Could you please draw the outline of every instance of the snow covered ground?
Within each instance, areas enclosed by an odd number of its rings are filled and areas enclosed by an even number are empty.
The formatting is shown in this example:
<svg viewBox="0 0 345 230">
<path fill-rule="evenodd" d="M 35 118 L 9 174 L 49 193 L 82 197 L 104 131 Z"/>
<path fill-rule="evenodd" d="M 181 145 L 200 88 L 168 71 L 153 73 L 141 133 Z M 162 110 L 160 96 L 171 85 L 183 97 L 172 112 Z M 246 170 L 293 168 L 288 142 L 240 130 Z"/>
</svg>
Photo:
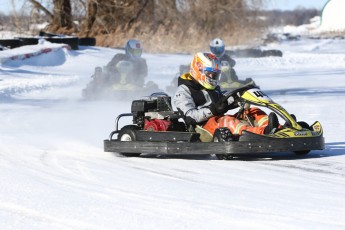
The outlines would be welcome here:
<svg viewBox="0 0 345 230">
<path fill-rule="evenodd" d="M 118 114 L 130 112 L 130 100 L 86 102 L 81 99 L 81 91 L 89 81 L 95 66 L 104 66 L 119 50 L 95 47 L 82 47 L 77 51 L 62 48 L 28 58 L 7 59 L 18 51 L 14 50 L 0 51 L 0 90 L 0 229 L 201 229 L 340 229 L 345 229 L 345 140 L 344 136 L 345 96 L 345 41 L 334 39 L 325 40 L 303 39 L 262 47 L 266 49 L 281 49 L 284 53 L 284 57 L 248 58 L 237 59 L 236 71 L 241 78 L 252 77 L 261 89 L 301 120 L 311 123 L 318 120 L 322 123 L 326 140 L 326 150 L 314 151 L 304 157 L 298 157 L 291 153 L 275 153 L 264 155 L 253 155 L 229 161 L 221 161 L 212 156 L 147 156 L 136 158 L 124 158 L 112 153 L 103 152 L 103 141 L 114 128 L 114 119 Z M 149 79 L 157 83 L 164 89 L 174 78 L 180 64 L 188 63 L 193 55 L 150 54 L 146 53 L 142 56 L 148 61 Z M 47 43 L 41 46 L 21 48 L 24 53 L 32 49 L 51 48 L 51 44 Z"/>
</svg>

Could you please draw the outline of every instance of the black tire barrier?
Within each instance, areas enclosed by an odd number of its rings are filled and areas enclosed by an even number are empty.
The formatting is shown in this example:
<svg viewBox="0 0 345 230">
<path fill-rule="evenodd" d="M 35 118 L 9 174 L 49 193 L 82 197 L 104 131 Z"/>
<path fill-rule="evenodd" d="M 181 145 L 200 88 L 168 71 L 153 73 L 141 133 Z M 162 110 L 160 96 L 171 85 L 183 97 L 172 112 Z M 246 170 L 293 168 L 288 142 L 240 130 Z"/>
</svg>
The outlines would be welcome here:
<svg viewBox="0 0 345 230">
<path fill-rule="evenodd" d="M 70 46 L 72 50 L 77 50 L 79 49 L 79 45 L 89 46 L 93 46 L 97 43 L 96 42 L 95 38 L 83 38 L 79 39 L 78 37 L 40 37 L 48 41 L 53 43 L 66 44 Z M 20 38 L 12 39 L 4 39 L 0 40 L 0 44 L 4 47 L 10 48 L 10 49 L 19 47 L 25 45 L 37 45 L 40 38 L 28 37 L 18 37 Z M 79 41 L 82 40 L 81 42 Z"/>
<path fill-rule="evenodd" d="M 238 50 L 236 53 L 237 56 L 244 57 L 262 57 L 262 53 L 260 49 L 244 49 L 242 50 Z"/>
<path fill-rule="evenodd" d="M 239 58 L 254 57 L 261 57 L 261 50 L 257 49 L 249 48 L 250 49 L 245 49 L 229 50 L 231 51 L 226 50 L 226 53 L 230 56 Z"/>
<path fill-rule="evenodd" d="M 19 37 L 18 39 L 22 41 L 22 45 L 37 45 L 38 43 L 39 38 L 25 37 Z"/>
<path fill-rule="evenodd" d="M 0 39 L 0 45 L 4 47 L 12 49 L 15 48 L 22 46 L 22 41 L 19 39 Z"/>
<path fill-rule="evenodd" d="M 273 56 L 282 57 L 283 55 L 282 51 L 278 50 L 264 50 L 266 51 L 262 51 L 262 56 L 265 57 Z"/>
<path fill-rule="evenodd" d="M 96 38 L 92 37 L 81 37 L 83 38 L 79 38 L 79 45 L 82 46 L 95 46 L 96 44 Z"/>
<path fill-rule="evenodd" d="M 77 37 L 46 37 L 48 38 L 44 38 L 48 41 L 54 43 L 64 44 L 68 44 L 73 50 L 78 50 L 79 48 L 79 38 Z"/>
<path fill-rule="evenodd" d="M 230 56 L 230 57 L 241 58 L 256 58 L 273 56 L 282 57 L 283 55 L 282 51 L 278 50 L 263 50 L 265 51 L 258 49 L 251 48 L 247 49 L 229 50 L 227 50 L 224 52 Z"/>
<path fill-rule="evenodd" d="M 40 37 L 61 37 L 61 35 L 57 34 L 50 33 L 42 31 L 40 31 L 39 34 Z"/>
<path fill-rule="evenodd" d="M 96 38 L 92 37 L 79 37 L 78 45 L 83 46 L 95 46 L 96 44 Z M 57 34 L 41 31 L 39 32 L 39 36 L 43 37 L 54 38 L 68 38 L 70 37 L 65 37 L 65 35 L 61 34 Z M 76 47 L 71 49 L 79 49 L 76 46 L 75 41 L 73 41 L 73 44 L 68 44 L 72 47 Z M 72 38 L 76 38 L 78 37 L 74 37 Z M 52 40 L 51 42 L 53 42 Z"/>
</svg>

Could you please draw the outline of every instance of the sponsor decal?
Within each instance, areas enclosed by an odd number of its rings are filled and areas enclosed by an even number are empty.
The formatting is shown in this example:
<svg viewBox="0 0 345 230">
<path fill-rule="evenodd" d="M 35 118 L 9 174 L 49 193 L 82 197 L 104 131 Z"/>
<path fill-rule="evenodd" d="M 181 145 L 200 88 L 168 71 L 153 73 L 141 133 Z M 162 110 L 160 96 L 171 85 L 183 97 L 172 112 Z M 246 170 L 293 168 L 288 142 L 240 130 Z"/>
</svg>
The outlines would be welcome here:
<svg viewBox="0 0 345 230">
<path fill-rule="evenodd" d="M 266 101 L 273 102 L 265 93 L 260 90 L 255 89 L 251 89 L 247 91 L 250 92 L 251 95 L 261 101 Z"/>
<path fill-rule="evenodd" d="M 265 97 L 268 96 L 261 91 L 255 91 L 253 92 L 256 97 Z"/>
<path fill-rule="evenodd" d="M 320 125 L 314 125 L 313 128 L 315 131 L 320 132 L 321 128 Z"/>
<path fill-rule="evenodd" d="M 296 136 L 307 136 L 307 132 L 305 131 L 298 131 L 293 134 Z"/>
<path fill-rule="evenodd" d="M 312 136 L 319 136 L 319 133 L 317 132 L 312 131 L 312 133 L 311 131 Z"/>
</svg>

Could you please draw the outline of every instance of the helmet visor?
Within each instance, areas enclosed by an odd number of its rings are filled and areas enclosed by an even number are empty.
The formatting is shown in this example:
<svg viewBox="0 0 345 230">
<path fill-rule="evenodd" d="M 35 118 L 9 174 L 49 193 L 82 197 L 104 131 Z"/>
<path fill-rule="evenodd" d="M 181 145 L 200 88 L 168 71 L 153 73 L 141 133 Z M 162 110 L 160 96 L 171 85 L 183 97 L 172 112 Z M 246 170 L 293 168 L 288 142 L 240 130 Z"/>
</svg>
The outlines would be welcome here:
<svg viewBox="0 0 345 230">
<path fill-rule="evenodd" d="M 219 56 L 223 55 L 223 54 L 225 51 L 225 47 L 223 46 L 214 46 L 209 48 L 214 55 Z"/>
<path fill-rule="evenodd" d="M 210 67 L 206 67 L 204 70 L 204 72 L 205 76 L 209 78 L 210 79 L 217 81 L 221 78 L 220 77 L 221 71 L 218 69 L 217 69 Z"/>
</svg>

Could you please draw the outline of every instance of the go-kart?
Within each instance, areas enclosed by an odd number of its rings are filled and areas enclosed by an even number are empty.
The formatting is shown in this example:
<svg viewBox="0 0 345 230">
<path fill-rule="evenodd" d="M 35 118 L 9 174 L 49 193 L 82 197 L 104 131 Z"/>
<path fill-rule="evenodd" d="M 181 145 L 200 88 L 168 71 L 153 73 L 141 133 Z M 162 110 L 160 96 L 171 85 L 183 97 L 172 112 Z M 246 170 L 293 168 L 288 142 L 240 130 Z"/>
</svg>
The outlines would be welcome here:
<svg viewBox="0 0 345 230">
<path fill-rule="evenodd" d="M 82 98 L 87 101 L 98 100 L 132 100 L 139 96 L 145 97 L 144 96 L 149 94 L 154 91 L 159 91 L 158 85 L 151 81 L 147 81 L 144 85 L 140 87 L 131 83 L 117 83 L 106 86 L 94 87 L 93 85 L 89 85 L 84 89 L 82 91 Z"/>
<path fill-rule="evenodd" d="M 99 79 L 95 79 L 88 84 L 86 88 L 82 90 L 82 97 L 87 100 L 91 100 L 108 99 L 112 100 L 121 99 L 133 99 L 133 96 L 142 96 L 147 95 L 151 92 L 158 91 L 159 89 L 158 85 L 151 81 L 144 83 L 142 78 L 136 81 L 130 78 L 130 73 L 134 67 L 132 63 L 128 61 L 119 61 L 116 65 L 116 69 L 115 73 L 105 67 L 103 69 L 102 74 Z"/>
<path fill-rule="evenodd" d="M 274 112 L 286 122 L 274 133 L 260 135 L 243 130 L 242 135 L 233 135 L 228 128 L 218 128 L 213 134 L 204 129 L 200 126 L 191 127 L 187 127 L 183 120 L 183 116 L 178 112 L 173 110 L 171 104 L 171 98 L 165 94 L 153 94 L 148 99 L 134 100 L 131 107 L 131 113 L 120 114 L 115 121 L 115 130 L 111 132 L 108 139 L 104 140 L 104 151 L 109 152 L 116 152 L 124 156 L 138 156 L 143 153 L 147 153 L 160 155 L 165 154 L 205 154 L 216 155 L 218 159 L 231 159 L 237 155 L 258 153 L 281 152 L 293 152 L 298 155 L 306 154 L 313 150 L 320 150 L 324 149 L 324 143 L 323 130 L 321 124 L 317 121 L 310 125 L 305 122 L 297 122 L 294 115 L 287 112 L 283 107 L 276 103 L 255 85 L 249 85 L 230 92 L 226 93 L 227 97 L 232 97 L 239 106 L 238 118 L 247 120 L 252 125 L 251 118 L 246 115 L 245 111 L 252 105 L 266 108 Z M 133 124 L 127 125 L 119 129 L 119 120 L 126 116 L 133 117 Z M 113 138 L 116 133 L 118 138 Z"/>
</svg>

